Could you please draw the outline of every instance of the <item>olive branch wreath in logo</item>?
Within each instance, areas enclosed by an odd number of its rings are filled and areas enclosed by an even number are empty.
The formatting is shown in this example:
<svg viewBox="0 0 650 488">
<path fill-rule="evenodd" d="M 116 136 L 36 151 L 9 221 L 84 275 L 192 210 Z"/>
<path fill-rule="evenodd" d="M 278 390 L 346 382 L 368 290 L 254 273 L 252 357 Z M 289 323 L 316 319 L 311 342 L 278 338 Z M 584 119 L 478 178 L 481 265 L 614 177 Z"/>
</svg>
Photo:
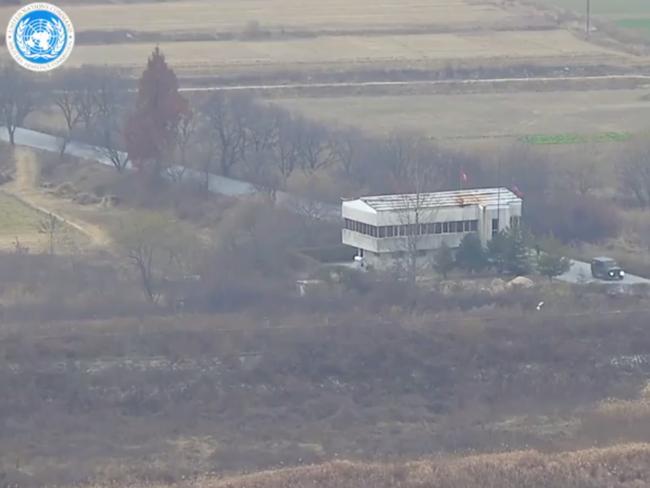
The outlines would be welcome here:
<svg viewBox="0 0 650 488">
<path fill-rule="evenodd" d="M 19 23 L 16 32 L 15 40 L 18 47 L 25 57 L 29 59 L 40 58 L 51 60 L 57 58 L 64 47 L 66 40 L 65 29 L 61 21 L 57 19 L 48 24 L 55 29 L 57 34 L 57 43 L 49 53 L 43 53 L 33 54 L 31 48 L 25 43 L 25 32 L 29 24 L 30 19 L 26 18 Z"/>
</svg>

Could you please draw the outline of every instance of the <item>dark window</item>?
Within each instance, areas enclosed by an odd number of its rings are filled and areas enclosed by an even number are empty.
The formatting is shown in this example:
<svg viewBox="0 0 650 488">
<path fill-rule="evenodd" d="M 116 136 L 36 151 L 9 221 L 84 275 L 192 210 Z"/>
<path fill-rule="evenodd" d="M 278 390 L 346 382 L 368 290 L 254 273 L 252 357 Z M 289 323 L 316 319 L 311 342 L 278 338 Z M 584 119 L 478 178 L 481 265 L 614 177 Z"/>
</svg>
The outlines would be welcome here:
<svg viewBox="0 0 650 488">
<path fill-rule="evenodd" d="M 470 232 L 470 229 L 471 221 L 464 221 L 463 224 L 463 231 L 466 232 Z"/>
<path fill-rule="evenodd" d="M 435 223 L 435 228 L 434 233 L 437 234 L 441 234 L 442 232 L 442 223 Z"/>
<path fill-rule="evenodd" d="M 450 233 L 454 233 L 457 232 L 457 222 L 450 222 L 449 225 L 449 231 Z"/>
<path fill-rule="evenodd" d="M 478 231 L 478 220 L 474 220 L 470 221 L 470 231 L 474 232 Z"/>
<path fill-rule="evenodd" d="M 423 235 L 427 234 L 427 225 L 425 224 L 419 224 L 419 234 Z"/>
<path fill-rule="evenodd" d="M 499 230 L 499 219 L 492 219 L 492 233 L 493 237 L 494 235 L 498 234 Z"/>
<path fill-rule="evenodd" d="M 386 237 L 386 232 L 387 228 L 383 226 L 378 228 L 379 234 L 379 238 L 383 238 Z"/>
<path fill-rule="evenodd" d="M 400 225 L 399 228 L 399 235 L 401 236 L 405 236 L 406 234 L 406 225 Z"/>
<path fill-rule="evenodd" d="M 511 227 L 515 227 L 519 226 L 520 222 L 520 218 L 517 216 L 511 216 L 510 219 L 510 225 Z"/>
<path fill-rule="evenodd" d="M 444 222 L 442 225 L 442 233 L 449 233 L 449 224 L 448 222 Z"/>
</svg>

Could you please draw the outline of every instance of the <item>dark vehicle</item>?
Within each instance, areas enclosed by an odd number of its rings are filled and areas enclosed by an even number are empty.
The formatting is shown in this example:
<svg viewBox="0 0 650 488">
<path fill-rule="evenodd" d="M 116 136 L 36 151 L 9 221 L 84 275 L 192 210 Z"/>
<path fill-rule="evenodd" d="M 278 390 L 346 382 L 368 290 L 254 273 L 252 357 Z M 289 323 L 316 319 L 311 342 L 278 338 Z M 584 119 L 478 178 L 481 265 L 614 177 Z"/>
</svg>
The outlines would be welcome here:
<svg viewBox="0 0 650 488">
<path fill-rule="evenodd" d="M 593 259 L 591 262 L 591 271 L 593 277 L 605 280 L 624 280 L 625 273 L 615 260 L 605 257 L 599 257 Z"/>
</svg>

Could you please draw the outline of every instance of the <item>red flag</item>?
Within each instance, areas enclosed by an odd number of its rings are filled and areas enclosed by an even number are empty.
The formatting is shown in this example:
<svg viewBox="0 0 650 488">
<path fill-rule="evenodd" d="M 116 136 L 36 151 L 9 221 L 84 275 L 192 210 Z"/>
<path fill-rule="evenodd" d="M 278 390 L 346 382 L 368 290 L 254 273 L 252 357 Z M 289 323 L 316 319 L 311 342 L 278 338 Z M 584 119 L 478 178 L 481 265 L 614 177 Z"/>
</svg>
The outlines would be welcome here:
<svg viewBox="0 0 650 488">
<path fill-rule="evenodd" d="M 520 198 L 523 198 L 523 194 L 516 185 L 513 185 L 512 189 L 513 193 Z"/>
<path fill-rule="evenodd" d="M 464 170 L 461 170 L 460 174 L 461 180 L 463 183 L 467 183 L 468 181 L 468 177 Z"/>
</svg>

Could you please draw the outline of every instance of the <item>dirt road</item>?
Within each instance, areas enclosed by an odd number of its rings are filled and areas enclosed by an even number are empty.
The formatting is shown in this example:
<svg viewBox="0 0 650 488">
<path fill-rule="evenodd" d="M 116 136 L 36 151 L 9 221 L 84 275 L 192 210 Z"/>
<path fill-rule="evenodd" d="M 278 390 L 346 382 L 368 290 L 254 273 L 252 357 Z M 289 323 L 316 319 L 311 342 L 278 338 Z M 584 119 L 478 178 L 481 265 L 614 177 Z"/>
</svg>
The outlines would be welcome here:
<svg viewBox="0 0 650 488">
<path fill-rule="evenodd" d="M 30 207 L 44 214 L 51 214 L 59 220 L 82 234 L 90 240 L 91 247 L 104 248 L 111 248 L 112 241 L 108 233 L 101 227 L 79 217 L 79 211 L 75 212 L 76 204 L 55 197 L 44 192 L 40 185 L 40 177 L 41 169 L 33 149 L 26 147 L 15 147 L 14 153 L 16 173 L 14 182 L 8 184 L 2 189 L 7 193 L 17 198 Z"/>
</svg>

